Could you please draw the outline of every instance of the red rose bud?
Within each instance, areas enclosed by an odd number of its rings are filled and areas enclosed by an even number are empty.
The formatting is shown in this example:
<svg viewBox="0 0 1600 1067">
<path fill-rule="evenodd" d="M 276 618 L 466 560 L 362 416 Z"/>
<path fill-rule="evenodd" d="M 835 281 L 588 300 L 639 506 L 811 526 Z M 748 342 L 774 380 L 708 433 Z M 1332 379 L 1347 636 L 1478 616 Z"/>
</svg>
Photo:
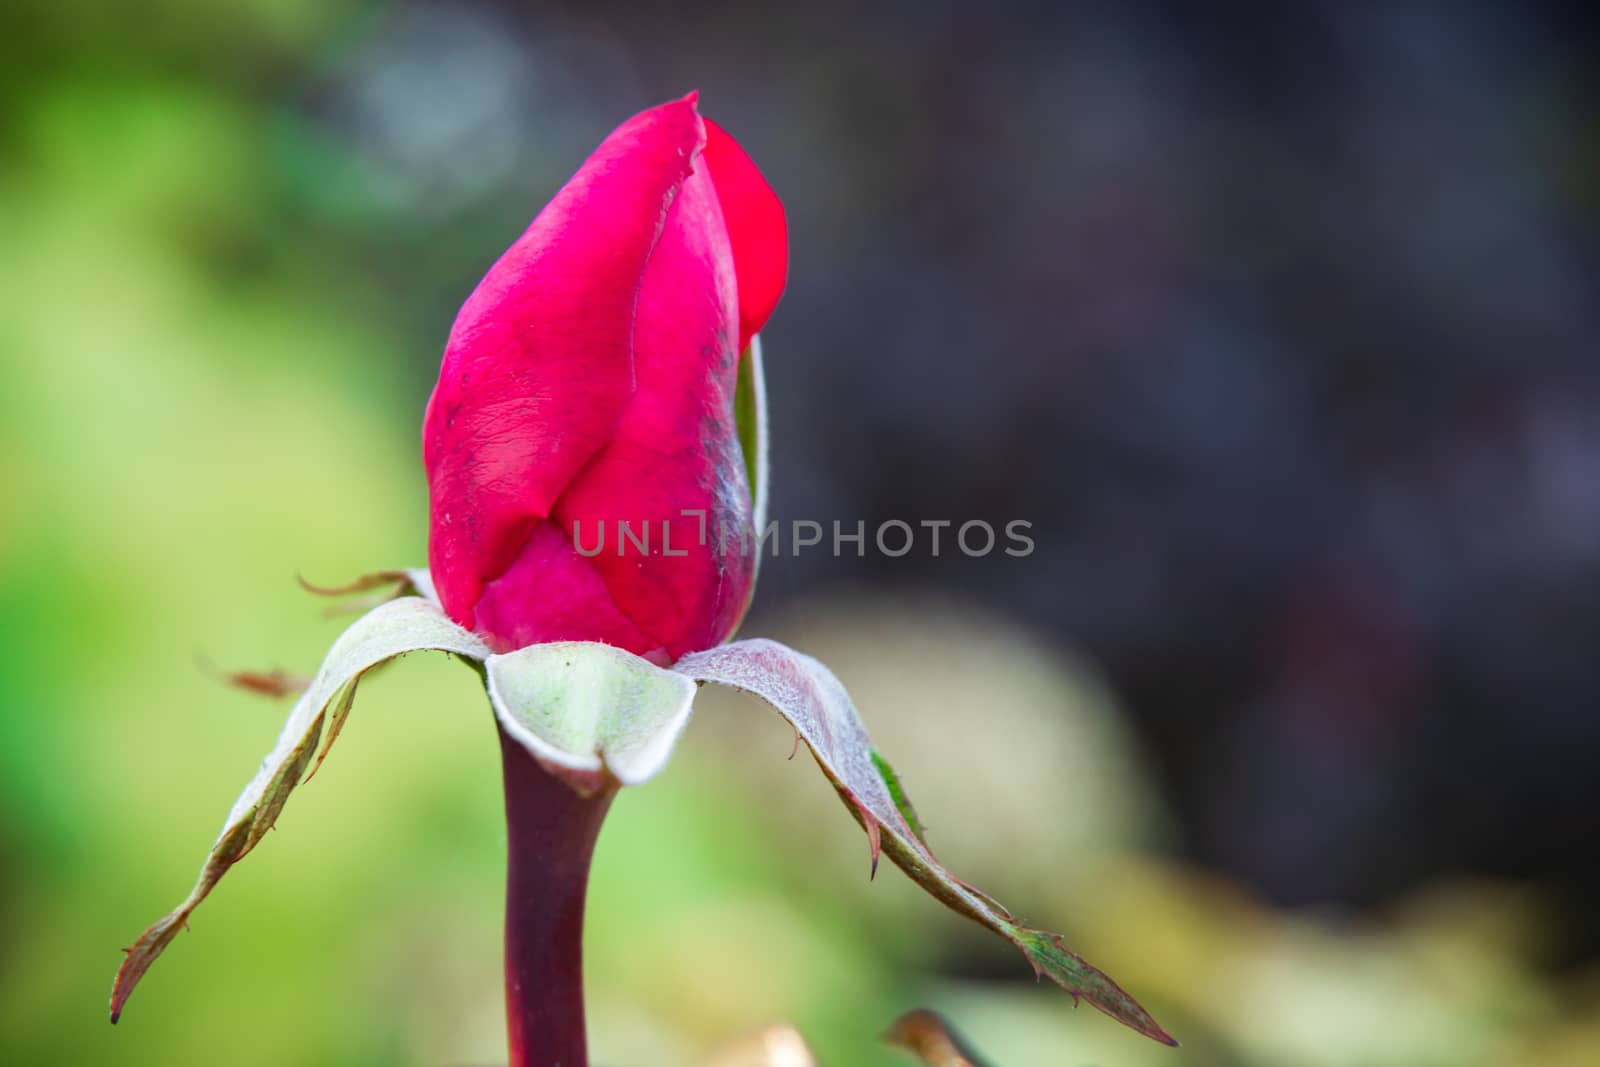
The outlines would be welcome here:
<svg viewBox="0 0 1600 1067">
<path fill-rule="evenodd" d="M 445 612 L 500 651 L 556 640 L 602 641 L 659 660 L 718 645 L 732 632 L 749 598 L 755 569 L 748 543 L 753 504 L 733 411 L 739 359 L 780 298 L 787 272 L 787 227 L 780 202 L 742 149 L 720 128 L 698 114 L 693 93 L 632 117 L 605 140 L 488 273 L 462 307 L 451 332 L 424 424 L 424 457 L 431 494 L 430 568 Z M 648 530 L 648 553 L 636 546 Z"/>
</svg>

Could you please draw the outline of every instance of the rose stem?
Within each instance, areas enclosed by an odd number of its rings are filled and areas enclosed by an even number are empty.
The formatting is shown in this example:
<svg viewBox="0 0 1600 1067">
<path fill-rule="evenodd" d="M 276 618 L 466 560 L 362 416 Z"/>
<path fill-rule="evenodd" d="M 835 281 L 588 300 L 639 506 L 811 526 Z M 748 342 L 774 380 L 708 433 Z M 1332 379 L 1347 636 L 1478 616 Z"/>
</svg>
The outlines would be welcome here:
<svg viewBox="0 0 1600 1067">
<path fill-rule="evenodd" d="M 605 815 L 617 790 L 611 779 L 592 796 L 583 797 L 563 781 L 545 771 L 525 748 L 500 730 L 508 831 L 508 864 L 505 942 L 506 990 L 511 1067 L 584 1067 L 588 1065 L 583 1005 L 582 942 L 585 895 L 593 850 Z"/>
</svg>

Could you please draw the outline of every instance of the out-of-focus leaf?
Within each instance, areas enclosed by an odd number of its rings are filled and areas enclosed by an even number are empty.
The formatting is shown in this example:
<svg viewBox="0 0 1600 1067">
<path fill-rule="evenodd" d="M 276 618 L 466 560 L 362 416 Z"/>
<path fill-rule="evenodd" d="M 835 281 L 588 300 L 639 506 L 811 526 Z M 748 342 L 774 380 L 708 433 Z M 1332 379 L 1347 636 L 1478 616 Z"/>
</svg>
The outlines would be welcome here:
<svg viewBox="0 0 1600 1067">
<path fill-rule="evenodd" d="M 929 1067 L 989 1067 L 953 1029 L 941 1015 L 928 1009 L 915 1009 L 894 1020 L 883 1039 L 890 1045 L 904 1049 L 919 1057 Z"/>
<path fill-rule="evenodd" d="M 758 1031 L 738 1037 L 715 1050 L 701 1067 L 817 1067 L 817 1060 L 798 1031 L 790 1024 L 774 1024 Z"/>
<path fill-rule="evenodd" d="M 558 642 L 532 645 L 508 654 L 489 657 L 485 664 L 489 697 L 502 726 L 546 767 L 584 794 L 598 789 L 607 771 L 624 785 L 639 784 L 656 774 L 665 764 L 689 717 L 696 687 L 690 679 L 612 646 L 590 642 Z"/>
<path fill-rule="evenodd" d="M 349 711 L 357 678 L 365 671 L 396 656 L 418 650 L 440 650 L 479 660 L 490 653 L 481 640 L 448 620 L 437 606 L 420 597 L 405 597 L 384 603 L 357 620 L 336 639 L 315 679 L 293 708 L 276 744 L 257 774 L 234 804 L 191 892 L 176 909 L 150 927 L 130 946 L 115 979 L 110 1002 L 111 1019 L 115 1023 L 134 987 L 225 873 L 260 841 L 274 824 L 287 799 L 310 764 L 323 730 L 327 706 L 336 695 L 343 694 L 329 724 L 330 742 Z"/>
<path fill-rule="evenodd" d="M 770 704 L 794 726 L 872 841 L 874 866 L 879 842 L 894 862 L 929 893 L 954 910 L 995 931 L 1021 949 L 1039 975 L 1046 975 L 1068 992 L 1150 1038 L 1172 1046 L 1177 1043 L 1136 1000 L 1103 973 L 1064 948 L 1056 934 L 1020 926 L 1005 910 L 946 871 L 921 839 L 879 766 L 871 741 L 841 682 L 819 661 L 771 640 L 754 638 L 682 657 L 672 669 L 697 680 L 726 685 L 756 695 Z"/>
</svg>

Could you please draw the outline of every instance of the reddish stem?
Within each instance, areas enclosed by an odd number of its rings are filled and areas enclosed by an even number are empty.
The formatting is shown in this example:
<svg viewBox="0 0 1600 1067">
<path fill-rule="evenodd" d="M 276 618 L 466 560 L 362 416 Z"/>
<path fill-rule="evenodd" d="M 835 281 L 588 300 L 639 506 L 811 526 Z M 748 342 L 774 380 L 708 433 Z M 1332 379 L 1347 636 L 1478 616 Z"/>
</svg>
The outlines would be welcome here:
<svg viewBox="0 0 1600 1067">
<path fill-rule="evenodd" d="M 610 780 L 594 796 L 584 797 L 540 766 L 530 753 L 501 730 L 501 739 L 508 834 L 508 868 L 505 940 L 506 991 L 511 1067 L 588 1067 L 583 1006 L 582 939 L 585 895 L 593 850 L 606 813 L 617 789 Z"/>
</svg>

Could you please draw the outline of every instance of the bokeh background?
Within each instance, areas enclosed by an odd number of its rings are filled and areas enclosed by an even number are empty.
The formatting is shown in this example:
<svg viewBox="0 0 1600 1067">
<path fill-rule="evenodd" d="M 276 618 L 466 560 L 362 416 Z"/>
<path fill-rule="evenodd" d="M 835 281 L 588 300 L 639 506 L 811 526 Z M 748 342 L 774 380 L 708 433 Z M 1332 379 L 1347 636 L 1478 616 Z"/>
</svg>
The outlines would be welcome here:
<svg viewBox="0 0 1600 1067">
<path fill-rule="evenodd" d="M 614 123 L 689 88 L 749 148 L 787 203 L 794 234 L 790 292 L 767 331 L 778 519 L 1032 521 L 1030 558 L 805 554 L 768 563 L 751 631 L 779 636 L 835 666 L 913 791 L 943 860 L 1122 979 L 1186 1044 L 1173 1053 L 1039 986 L 1007 946 L 945 914 L 891 870 L 869 884 L 862 837 L 776 719 L 751 703 L 708 702 L 668 773 L 621 800 L 601 842 L 589 930 L 593 1041 L 600 1064 L 686 1065 L 746 1028 L 791 1019 L 830 1066 L 904 1063 L 875 1039 L 894 1014 L 920 1004 L 942 1008 L 999 1067 L 1036 1065 L 1551 1065 L 1600 1063 L 1600 119 L 1594 20 L 1581 9 L 1505 4 L 1093 5 L 689 5 L 11 0 L 0 17 L 0 628 L 0 1059 L 9 1064 L 452 1065 L 504 1062 L 498 968 L 502 833 L 492 721 L 468 671 L 416 656 L 370 682 L 332 760 L 156 967 L 114 1030 L 102 1014 L 119 947 L 182 896 L 230 802 L 274 737 L 283 707 L 220 685 L 223 668 L 311 669 L 340 624 L 294 585 L 423 561 L 426 524 L 417 425 L 454 310 L 486 267 Z"/>
</svg>

